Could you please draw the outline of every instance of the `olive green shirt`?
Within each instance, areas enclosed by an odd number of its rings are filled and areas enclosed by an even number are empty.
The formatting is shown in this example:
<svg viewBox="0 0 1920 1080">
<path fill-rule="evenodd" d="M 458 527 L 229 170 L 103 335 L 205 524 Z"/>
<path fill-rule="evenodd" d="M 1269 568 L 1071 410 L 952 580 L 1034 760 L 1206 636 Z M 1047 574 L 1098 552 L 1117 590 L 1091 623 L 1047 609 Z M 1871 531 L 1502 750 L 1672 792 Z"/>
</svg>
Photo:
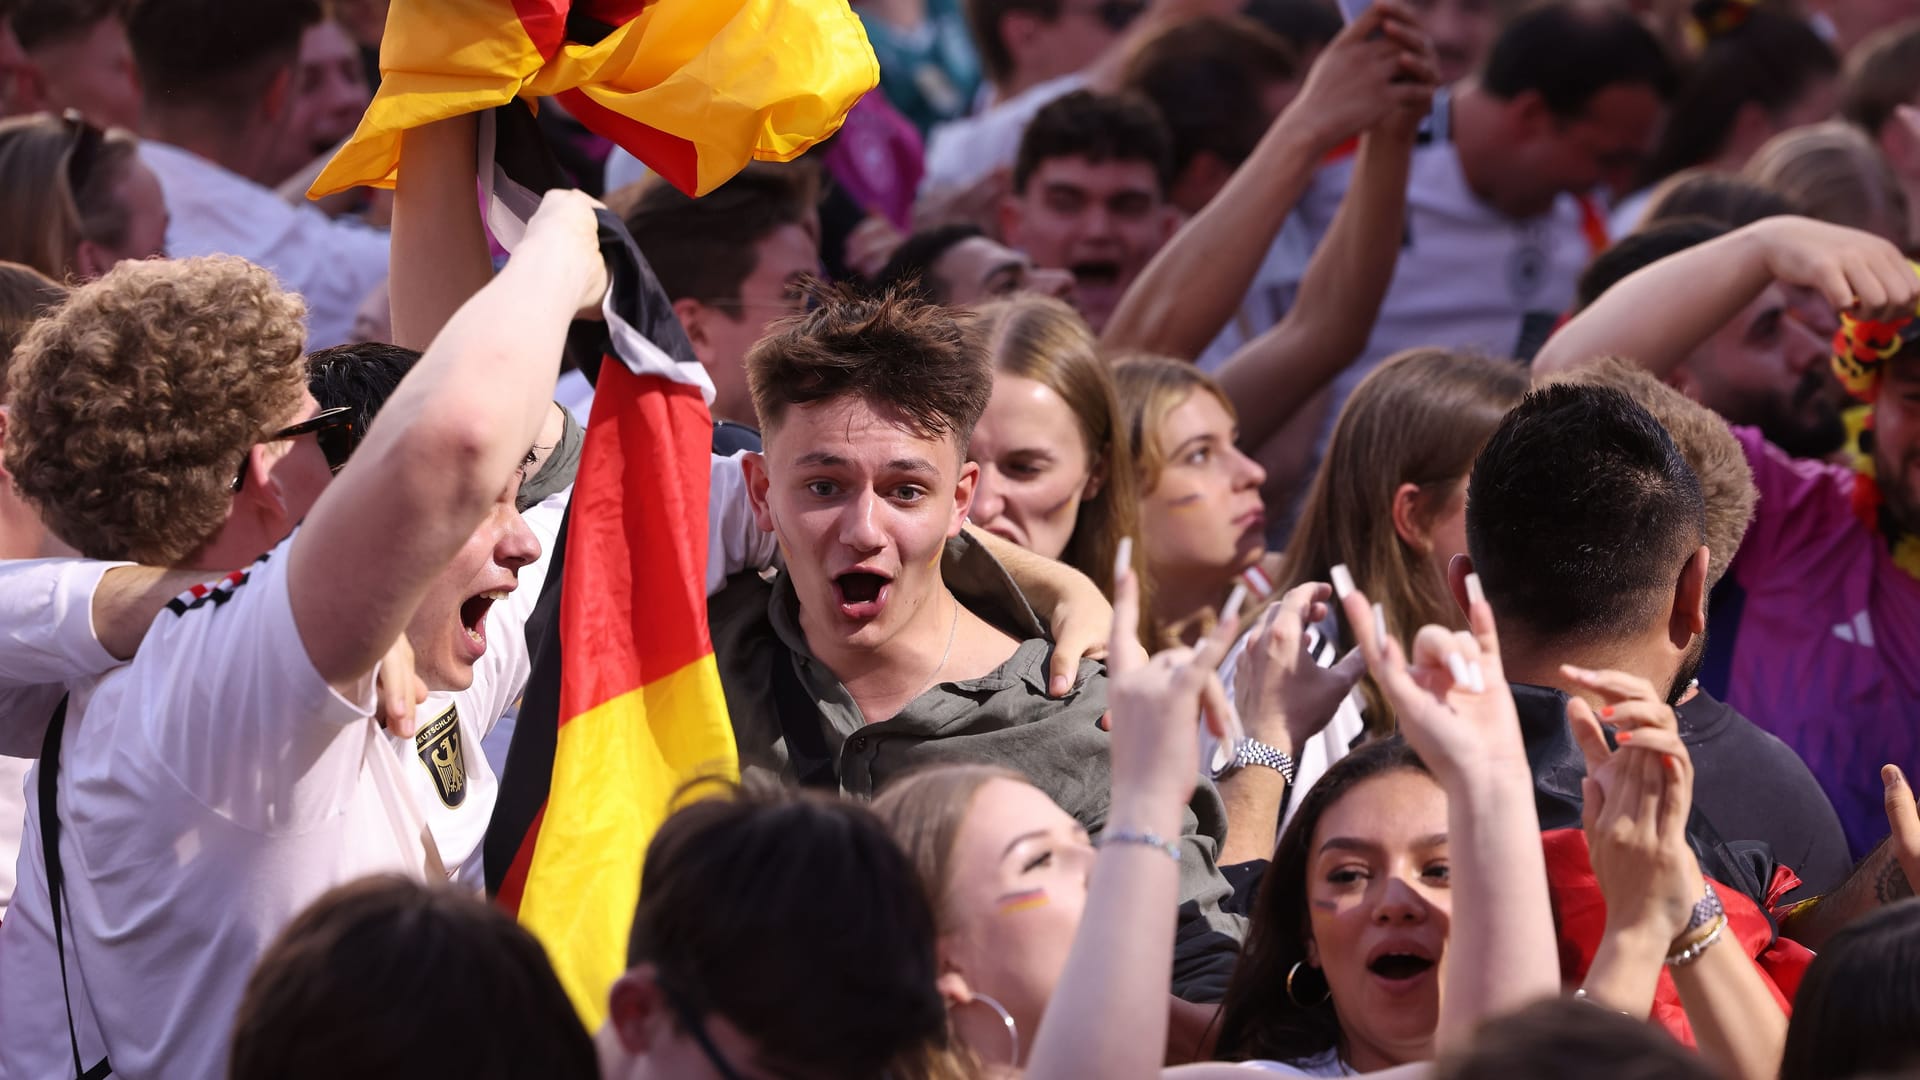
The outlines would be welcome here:
<svg viewBox="0 0 1920 1080">
<path fill-rule="evenodd" d="M 1074 689 L 1062 700 L 1047 697 L 1047 665 L 1053 649 L 1045 629 L 1001 565 L 964 535 L 950 543 L 942 568 L 946 583 L 970 610 L 1021 641 L 1012 657 L 984 677 L 939 683 L 922 693 L 891 719 L 869 725 L 835 674 L 810 653 L 799 623 L 797 597 L 784 573 L 767 582 L 755 574 L 737 575 L 708 602 L 715 653 L 734 728 L 742 772 L 798 780 L 777 710 L 775 664 L 793 665 L 785 685 L 799 687 L 810 701 L 842 793 L 868 799 L 895 777 L 928 763 L 961 761 L 1006 766 L 1022 773 L 1096 837 L 1107 820 L 1110 795 L 1109 736 L 1097 726 L 1106 708 L 1106 677 L 1101 664 L 1083 660 Z M 1231 890 L 1214 863 L 1227 826 L 1224 806 L 1211 783 L 1201 778 L 1183 819 L 1180 922 L 1174 959 L 1173 990 L 1190 1001 L 1213 1002 L 1222 997 L 1245 930 L 1244 919 L 1220 909 Z"/>
</svg>

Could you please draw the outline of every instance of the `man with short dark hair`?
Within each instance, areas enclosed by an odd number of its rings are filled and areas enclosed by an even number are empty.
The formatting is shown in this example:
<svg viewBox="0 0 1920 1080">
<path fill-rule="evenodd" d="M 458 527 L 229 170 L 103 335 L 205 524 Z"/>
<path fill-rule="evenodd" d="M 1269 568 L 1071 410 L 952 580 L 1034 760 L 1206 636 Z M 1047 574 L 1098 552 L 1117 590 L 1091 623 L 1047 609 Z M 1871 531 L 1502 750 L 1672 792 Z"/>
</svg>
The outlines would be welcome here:
<svg viewBox="0 0 1920 1080">
<path fill-rule="evenodd" d="M 76 110 L 98 126 L 140 130 L 142 97 L 124 20 L 128 0 L 19 0 L 9 20 L 14 35 L 36 71 L 43 96 L 42 107 L 50 111 Z"/>
<path fill-rule="evenodd" d="M 1120 76 L 1120 90 L 1139 94 L 1156 107 L 1171 137 L 1173 179 L 1168 200 L 1188 215 L 1201 209 L 1252 152 L 1271 123 L 1293 97 L 1301 71 L 1287 43 L 1247 16 L 1207 16 L 1169 26 L 1140 43 L 1128 56 Z"/>
<path fill-rule="evenodd" d="M 831 295 L 819 308 L 760 342 L 749 358 L 750 380 L 767 447 L 744 461 L 755 517 L 785 555 L 784 571 L 770 582 L 755 574 L 738 575 L 709 602 L 715 651 L 744 771 L 869 797 L 892 777 L 923 763 L 957 760 L 1007 764 L 1020 769 L 1093 833 L 1106 824 L 1108 745 L 1097 723 L 1105 707 L 1105 674 L 1086 663 L 1063 695 L 1050 695 L 1048 665 L 1055 648 L 1023 593 L 994 558 L 961 532 L 976 485 L 978 468 L 966 460 L 966 442 L 992 391 L 988 358 L 967 347 L 956 318 L 939 308 L 893 294 L 872 300 Z M 1214 863 L 1226 821 L 1217 791 L 1203 784 L 1194 796 L 1181 841 L 1183 922 L 1174 960 L 1175 991 L 1194 1000 L 1219 1000 L 1242 926 L 1218 907 L 1230 891 Z"/>
<path fill-rule="evenodd" d="M 882 288 L 917 288 L 932 302 L 953 307 L 964 307 L 1026 291 L 1071 300 L 1074 281 L 1070 271 L 1035 268 L 1028 256 L 991 240 L 978 225 L 955 224 L 915 233 L 902 242 L 877 277 L 876 284 Z"/>
<path fill-rule="evenodd" d="M 1920 353 L 1910 325 L 1889 330 L 1862 358 L 1849 354 L 1835 361 L 1853 380 L 1848 389 L 1873 409 L 1856 458 L 1848 465 L 1792 459 L 1752 427 L 1734 426 L 1760 492 L 1758 515 L 1715 602 L 1715 630 L 1702 683 L 1805 757 L 1839 812 L 1854 854 L 1864 854 L 1885 832 L 1880 766 L 1920 767 L 1920 659 Z M 1801 218 L 1769 218 L 1661 260 L 1615 285 L 1556 334 L 1535 363 L 1538 373 L 1553 374 L 1597 355 L 1621 355 L 1666 379 L 1754 302 L 1780 287 L 1815 287 L 1831 310 L 1911 317 L 1920 298 L 1920 279 L 1895 245 L 1868 233 Z"/>
<path fill-rule="evenodd" d="M 170 216 L 165 249 L 175 257 L 234 254 L 266 267 L 307 301 L 310 348 L 348 342 L 356 308 L 387 274 L 387 233 L 347 220 L 334 221 L 312 206 L 289 204 L 267 185 L 278 182 L 276 153 L 295 89 L 293 82 L 303 33 L 322 17 L 318 0 L 137 0 L 128 13 L 128 32 L 145 98 L 142 157 L 160 180 Z"/>
<path fill-rule="evenodd" d="M 1787 288 L 1771 282 L 1738 313 L 1667 374 L 1666 381 L 1732 423 L 1757 427 L 1765 438 L 1794 457 L 1820 458 L 1839 450 L 1847 434 L 1842 412 L 1846 396 L 1830 370 L 1830 342 L 1802 319 Z M 1681 219 L 1655 224 L 1629 235 L 1597 258 L 1580 277 L 1577 306 L 1583 310 L 1626 276 L 1671 255 L 1726 235 L 1730 229 L 1701 219 Z"/>
<path fill-rule="evenodd" d="M 766 164 L 750 166 L 710 194 L 694 199 L 656 178 L 609 196 L 655 273 L 693 347 L 715 386 L 713 417 L 750 426 L 754 414 L 744 366 L 745 355 L 773 321 L 805 311 L 805 281 L 820 276 L 820 228 L 810 175 L 791 166 Z M 558 396 L 576 415 L 586 419 L 592 394 L 583 377 L 570 372 Z"/>
<path fill-rule="evenodd" d="M 1706 506 L 1699 480 L 1659 421 L 1625 394 L 1609 387 L 1555 383 L 1534 390 L 1504 420 L 1479 455 L 1468 484 L 1466 528 L 1468 555 L 1455 557 L 1448 579 L 1454 597 L 1465 609 L 1474 573 L 1500 625 L 1502 663 L 1515 698 L 1535 780 L 1543 830 L 1580 827 L 1585 764 L 1568 725 L 1569 703 L 1576 697 L 1604 719 L 1612 706 L 1635 699 L 1626 684 L 1637 681 L 1669 708 L 1685 697 L 1705 658 L 1710 559 Z M 1695 801 L 1688 836 L 1706 875 L 1741 892 L 1764 912 L 1776 907 L 1780 885 L 1771 848 L 1759 841 L 1752 822 L 1708 818 L 1702 808 L 1725 794 L 1715 792 Z M 1846 919 L 1888 898 L 1874 893 L 1884 871 L 1900 869 L 1888 844 L 1823 899 L 1782 913 L 1782 932 L 1813 949 Z M 1722 744 L 1699 749 L 1704 753 L 1733 749 Z M 1755 777 L 1733 770 L 1745 784 Z"/>
<path fill-rule="evenodd" d="M 1179 227 L 1181 213 L 1167 200 L 1174 174 L 1170 135 L 1151 103 L 1135 95 L 1102 95 L 1080 90 L 1052 102 L 1035 116 L 1022 138 L 1010 195 L 1001 202 L 1002 232 L 1010 245 L 1025 252 L 1039 267 L 1072 271 L 1078 308 L 1096 334 L 1105 326 L 1128 286 Z"/>
</svg>

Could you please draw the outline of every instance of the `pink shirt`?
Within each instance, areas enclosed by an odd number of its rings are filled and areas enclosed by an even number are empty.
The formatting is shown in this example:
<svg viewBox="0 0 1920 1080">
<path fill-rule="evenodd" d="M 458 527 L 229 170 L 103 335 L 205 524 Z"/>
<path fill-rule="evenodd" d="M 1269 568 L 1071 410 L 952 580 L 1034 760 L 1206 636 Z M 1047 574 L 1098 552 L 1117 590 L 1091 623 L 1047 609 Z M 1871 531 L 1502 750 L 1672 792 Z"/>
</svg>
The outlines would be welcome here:
<svg viewBox="0 0 1920 1080">
<path fill-rule="evenodd" d="M 1853 514 L 1850 501 L 1855 475 L 1846 468 L 1788 457 L 1751 428 L 1733 427 L 1753 471 L 1760 496 L 1756 518 L 1732 566 L 1730 578 L 1744 594 L 1732 647 L 1725 700 L 1800 753 L 1834 803 L 1855 855 L 1862 854 L 1888 834 L 1879 768 L 1893 762 L 1912 775 L 1920 764 L 1920 583 L 1893 564 L 1887 543 Z"/>
</svg>

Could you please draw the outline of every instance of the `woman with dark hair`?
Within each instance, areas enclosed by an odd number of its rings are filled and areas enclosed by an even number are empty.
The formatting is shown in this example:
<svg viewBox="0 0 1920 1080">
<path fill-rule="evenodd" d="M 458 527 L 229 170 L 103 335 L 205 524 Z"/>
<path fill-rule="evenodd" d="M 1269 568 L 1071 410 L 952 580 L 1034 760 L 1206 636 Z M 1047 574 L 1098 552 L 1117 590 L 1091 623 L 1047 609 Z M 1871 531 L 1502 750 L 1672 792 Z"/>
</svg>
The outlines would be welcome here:
<svg viewBox="0 0 1920 1080">
<path fill-rule="evenodd" d="M 910 864 L 869 809 L 848 800 L 775 786 L 690 802 L 667 819 L 648 846 L 627 952 L 629 969 L 611 988 L 607 1023 L 599 1035 L 602 1074 L 610 1080 L 656 1076 L 724 1078 L 757 1075 L 911 1080 L 938 1075 L 948 1026 L 936 984 L 933 917 Z"/>
<path fill-rule="evenodd" d="M 598 1075 L 593 1045 L 538 941 L 506 914 L 468 892 L 445 884 L 425 884 L 398 876 L 374 876 L 332 889 L 296 917 L 262 956 L 237 1010 L 228 1074 L 229 1080 L 296 1080 L 329 1077 L 405 1077 L 409 1080 L 591 1080 Z"/>
<path fill-rule="evenodd" d="M 1920 899 L 1908 899 L 1868 914 L 1840 931 L 1825 944 L 1801 981 L 1787 1035 L 1780 1080 L 1837 1080 L 1870 1074 L 1903 1075 L 1920 1066 L 1920 964 Z"/>
<path fill-rule="evenodd" d="M 1554 994 L 1559 976 L 1539 959 L 1554 954 L 1537 817 L 1513 700 L 1505 691 L 1492 618 L 1475 582 L 1471 635 L 1426 626 L 1417 637 L 1410 662 L 1397 644 L 1374 637 L 1369 601 L 1356 590 L 1344 602 L 1361 629 L 1364 654 L 1401 711 L 1408 739 L 1374 743 L 1342 762 L 1313 792 L 1263 887 L 1250 938 L 1227 999 L 1220 1056 L 1281 1055 L 1292 1061 L 1264 1063 L 1274 1071 L 1330 1076 L 1431 1058 L 1435 1041 L 1457 1044 L 1480 1018 Z M 1109 857 L 1148 839 L 1127 835 L 1143 801 L 1125 783 L 1123 741 L 1160 728 L 1151 709 L 1130 716 L 1131 672 L 1115 682 L 1115 814 L 1105 833 L 1097 867 L 1086 835 L 1041 793 L 1007 770 L 948 765 L 907 777 L 882 794 L 875 806 L 918 867 L 938 917 L 941 959 L 961 1041 L 985 1060 L 1019 1066 L 1023 1033 L 1056 1024 L 1055 1016 L 1104 1016 L 1088 986 L 1071 980 L 1085 953 L 1122 951 L 1112 935 L 1120 913 L 1131 911 L 1170 931 L 1168 913 L 1116 898 L 1103 880 Z M 1157 987 L 1161 1024 L 1167 1014 L 1165 949 L 1137 946 L 1131 978 L 1116 960 L 1106 971 L 1115 997 L 1130 993 L 1136 1010 L 1151 1008 Z M 1155 783 L 1169 812 L 1192 786 L 1192 728 L 1176 725 L 1159 754 Z M 1169 650 L 1148 664 L 1187 677 L 1211 670 L 1236 622 L 1231 616 L 1196 650 Z M 1130 588 L 1116 596 L 1116 643 L 1133 632 L 1135 595 Z M 1247 1076 L 1242 1067 L 1198 1066 L 1167 1074 L 1189 1080 Z M 1299 1036 L 1270 1036 L 1276 1014 L 1311 1012 Z M 1450 936 L 1474 962 L 1443 966 Z M 1285 1009 L 1288 986 L 1307 1009 Z M 1449 917 L 1457 893 L 1459 924 Z"/>
</svg>

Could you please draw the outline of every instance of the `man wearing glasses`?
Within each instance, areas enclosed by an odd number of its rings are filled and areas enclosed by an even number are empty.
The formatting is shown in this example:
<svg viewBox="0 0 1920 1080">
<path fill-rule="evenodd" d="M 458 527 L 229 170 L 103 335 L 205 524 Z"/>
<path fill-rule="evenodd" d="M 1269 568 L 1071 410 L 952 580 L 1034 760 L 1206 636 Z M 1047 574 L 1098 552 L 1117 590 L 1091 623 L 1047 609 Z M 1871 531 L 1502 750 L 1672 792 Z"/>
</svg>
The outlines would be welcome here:
<svg viewBox="0 0 1920 1080">
<path fill-rule="evenodd" d="M 132 663 L 80 684 L 41 748 L 17 894 L 0 933 L 0 1039 L 9 1076 L 79 1075 L 107 1061 L 123 1075 L 216 1076 L 224 1070 L 228 1025 L 257 952 L 299 908 L 333 885 L 370 872 L 444 873 L 407 814 L 398 763 L 370 717 L 377 666 L 394 641 L 429 620 L 441 628 L 415 656 L 422 679 L 439 689 L 461 689 L 486 651 L 484 609 L 508 594 L 540 546 L 513 507 L 523 462 L 545 419 L 566 327 L 579 309 L 596 305 L 606 283 L 591 203 L 574 193 L 550 195 L 509 265 L 447 323 L 336 478 L 342 414 L 324 415 L 307 391 L 301 304 L 261 268 L 224 258 L 122 264 L 47 319 L 16 363 L 6 462 L 18 486 L 56 532 L 87 556 L 204 571 L 248 567 L 178 597 L 153 621 Z M 472 587 L 449 600 L 448 580 Z"/>
</svg>

